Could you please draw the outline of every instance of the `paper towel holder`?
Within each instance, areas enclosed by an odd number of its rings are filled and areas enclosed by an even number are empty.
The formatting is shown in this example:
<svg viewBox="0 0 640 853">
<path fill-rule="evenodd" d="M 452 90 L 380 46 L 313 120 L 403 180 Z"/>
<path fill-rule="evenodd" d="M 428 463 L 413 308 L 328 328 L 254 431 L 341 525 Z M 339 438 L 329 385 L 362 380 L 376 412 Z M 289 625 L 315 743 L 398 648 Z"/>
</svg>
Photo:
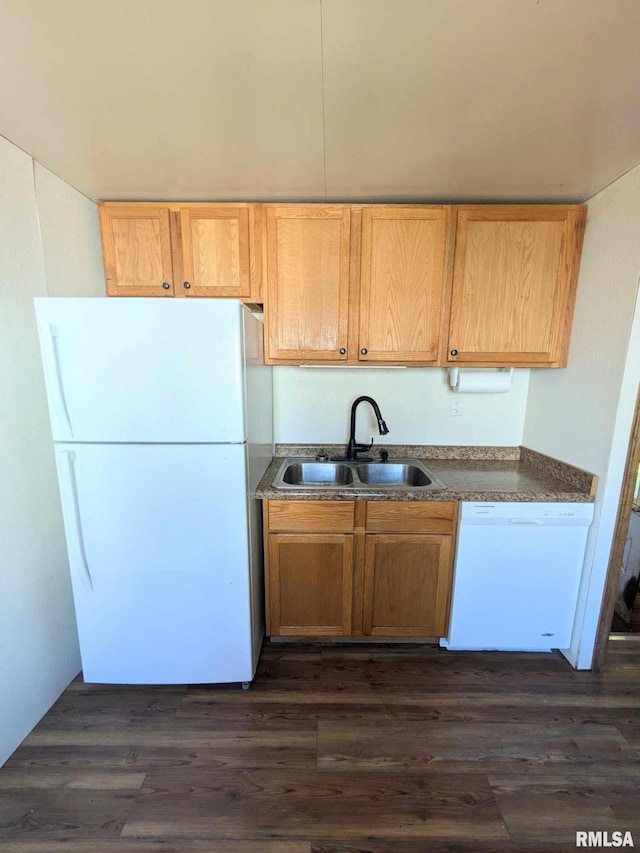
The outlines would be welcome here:
<svg viewBox="0 0 640 853">
<path fill-rule="evenodd" d="M 477 374 L 496 375 L 504 376 L 508 374 L 508 387 L 505 389 L 504 387 L 499 390 L 510 390 L 513 377 L 514 369 L 505 367 L 495 369 L 467 368 L 452 367 L 448 369 L 449 384 L 453 392 L 458 390 L 461 373 Z M 491 393 L 489 390 L 485 393 Z"/>
</svg>

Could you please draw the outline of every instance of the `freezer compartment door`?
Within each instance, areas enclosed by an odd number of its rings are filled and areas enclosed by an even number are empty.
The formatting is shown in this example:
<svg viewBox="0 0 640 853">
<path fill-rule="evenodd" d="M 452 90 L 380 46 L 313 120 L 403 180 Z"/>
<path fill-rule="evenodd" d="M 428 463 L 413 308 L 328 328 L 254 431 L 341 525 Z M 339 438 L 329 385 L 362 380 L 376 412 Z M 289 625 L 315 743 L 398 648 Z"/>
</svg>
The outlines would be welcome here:
<svg viewBox="0 0 640 853">
<path fill-rule="evenodd" d="M 169 684 L 250 681 L 254 674 L 246 485 L 245 447 L 241 445 L 83 445 L 59 444 L 56 453 L 84 675 L 87 682 L 135 684 Z"/>
<path fill-rule="evenodd" d="M 35 300 L 38 326 L 53 435 L 55 441 L 98 442 L 240 442 L 246 439 L 244 420 L 242 322 L 242 306 L 235 300 L 179 300 L 144 298 L 40 298 Z"/>
</svg>

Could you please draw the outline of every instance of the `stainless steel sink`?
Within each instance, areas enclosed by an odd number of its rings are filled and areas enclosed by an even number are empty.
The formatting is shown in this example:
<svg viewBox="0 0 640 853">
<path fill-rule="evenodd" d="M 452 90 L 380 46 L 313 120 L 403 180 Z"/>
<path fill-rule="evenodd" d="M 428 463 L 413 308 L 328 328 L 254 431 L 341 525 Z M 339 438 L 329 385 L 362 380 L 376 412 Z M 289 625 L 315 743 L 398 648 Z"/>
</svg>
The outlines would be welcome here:
<svg viewBox="0 0 640 853">
<path fill-rule="evenodd" d="M 353 482 L 353 476 L 351 468 L 344 464 L 339 464 L 328 462 L 307 461 L 288 463 L 282 474 L 282 483 L 291 486 L 312 486 L 316 487 L 337 486 L 347 486 Z"/>
<path fill-rule="evenodd" d="M 431 485 L 433 481 L 424 469 L 415 464 L 387 462 L 385 463 L 366 463 L 357 465 L 357 474 L 361 482 L 367 485 L 388 486 L 423 487 Z"/>
<path fill-rule="evenodd" d="M 284 460 L 277 473 L 272 485 L 276 488 L 289 489 L 324 489 L 332 487 L 349 490 L 374 492 L 398 489 L 414 489 L 435 490 L 447 488 L 419 459 L 396 459 L 385 462 L 374 462 L 320 461 L 309 458 L 289 458 Z"/>
</svg>

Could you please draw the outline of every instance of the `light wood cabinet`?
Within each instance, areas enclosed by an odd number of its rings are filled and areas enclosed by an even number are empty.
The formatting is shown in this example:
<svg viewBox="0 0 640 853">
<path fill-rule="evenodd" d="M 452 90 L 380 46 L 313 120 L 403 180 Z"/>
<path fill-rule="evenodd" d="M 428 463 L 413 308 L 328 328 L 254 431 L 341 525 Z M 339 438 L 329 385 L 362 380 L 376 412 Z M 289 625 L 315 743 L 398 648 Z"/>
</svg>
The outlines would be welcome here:
<svg viewBox="0 0 640 853">
<path fill-rule="evenodd" d="M 169 210 L 165 207 L 146 205 L 108 205 L 100 204 L 99 213 L 107 294 L 123 296 L 174 296 L 170 217 Z"/>
<path fill-rule="evenodd" d="M 347 357 L 350 264 L 351 210 L 345 206 L 316 206 L 310 207 L 268 206 L 266 211 L 267 247 L 267 292 L 265 314 L 266 332 L 265 336 L 266 356 L 270 362 L 329 361 L 344 361 Z"/>
<path fill-rule="evenodd" d="M 265 560 L 267 634 L 274 636 L 347 636 L 351 634 L 353 601 L 354 502 L 325 501 L 319 502 L 265 501 L 264 506 Z"/>
<path fill-rule="evenodd" d="M 422 205 L 130 203 L 110 202 L 99 205 L 108 296 L 227 296 L 265 304 L 265 361 L 274 364 L 328 363 L 398 365 L 557 367 L 566 366 L 587 207 L 576 205 Z"/>
<path fill-rule="evenodd" d="M 447 629 L 452 568 L 451 555 L 452 535 L 388 534 L 366 535 L 364 583 L 363 634 L 374 636 L 443 636 Z"/>
<path fill-rule="evenodd" d="M 271 586 L 269 596 L 269 634 L 279 636 L 349 636 L 351 632 L 353 556 L 353 535 L 337 534 L 291 534 L 273 533 L 268 540 L 268 553 Z"/>
<path fill-rule="evenodd" d="M 261 232 L 259 206 L 246 204 L 201 204 L 183 205 L 171 203 L 160 205 L 108 202 L 99 205 L 107 296 L 129 296 L 233 297 L 252 302 L 261 302 Z"/>
<path fill-rule="evenodd" d="M 359 362 L 396 362 L 429 364 L 437 361 L 443 297 L 448 214 L 445 208 L 375 206 L 364 208 L 362 214 L 362 237 L 359 297 L 353 300 L 353 314 L 359 309 L 357 356 Z"/>
<path fill-rule="evenodd" d="M 267 634 L 271 636 L 325 636 L 438 637 L 446 634 L 449 614 L 457 504 L 451 502 L 351 501 L 264 501 L 264 515 Z"/>
<path fill-rule="evenodd" d="M 330 532 L 353 533 L 355 523 L 354 518 L 355 502 L 351 501 L 276 501 L 265 502 L 265 518 L 269 521 L 265 526 L 272 532 L 299 532 L 303 533 L 320 532 Z"/>
<path fill-rule="evenodd" d="M 444 363 L 477 366 L 503 365 L 560 367 L 566 364 L 586 211 L 586 207 L 553 205 L 489 206 L 475 205 L 456 208 L 455 255 Z"/>
<path fill-rule="evenodd" d="M 453 545 L 457 515 L 457 504 L 450 502 L 417 502 L 381 501 L 367 503 L 365 531 L 364 568 L 363 635 L 377 636 L 412 637 L 420 636 L 439 637 L 447 633 L 453 568 Z"/>
<path fill-rule="evenodd" d="M 267 358 L 270 363 L 320 363 L 330 361 L 349 363 L 436 363 L 442 310 L 447 238 L 448 212 L 443 206 L 330 206 L 267 206 L 266 218 L 267 266 L 267 294 L 266 298 Z"/>
<path fill-rule="evenodd" d="M 249 213 L 248 208 L 210 206 L 205 208 L 181 208 L 179 212 L 184 279 L 182 286 L 190 296 L 211 296 L 245 298 L 251 296 L 249 241 Z"/>
<path fill-rule="evenodd" d="M 364 364 L 560 367 L 566 364 L 587 207 L 574 205 L 485 205 L 443 206 L 345 205 L 298 208 L 272 207 L 267 215 L 268 285 L 266 311 L 269 344 L 266 358 L 272 363 L 320 363 L 324 361 Z M 308 219 L 314 226 L 290 225 L 290 217 Z"/>
</svg>

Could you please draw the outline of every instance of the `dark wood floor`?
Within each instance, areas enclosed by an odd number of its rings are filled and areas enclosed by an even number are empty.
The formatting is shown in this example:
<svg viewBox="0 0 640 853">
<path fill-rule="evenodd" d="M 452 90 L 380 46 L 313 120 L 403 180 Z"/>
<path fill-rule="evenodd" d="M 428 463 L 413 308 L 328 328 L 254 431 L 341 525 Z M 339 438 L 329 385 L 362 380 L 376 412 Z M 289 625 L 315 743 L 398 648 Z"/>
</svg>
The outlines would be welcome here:
<svg viewBox="0 0 640 853">
<path fill-rule="evenodd" d="M 432 647 L 267 645 L 253 687 L 117 688 L 73 683 L 0 772 L 0 850 L 4 853 L 44 853 L 48 851 L 118 853 L 213 851 L 224 853 L 469 853 L 575 851 L 575 830 L 631 831 L 640 847 L 640 643 L 616 642 L 603 675 L 574 672 L 560 655 L 450 653 Z"/>
</svg>

